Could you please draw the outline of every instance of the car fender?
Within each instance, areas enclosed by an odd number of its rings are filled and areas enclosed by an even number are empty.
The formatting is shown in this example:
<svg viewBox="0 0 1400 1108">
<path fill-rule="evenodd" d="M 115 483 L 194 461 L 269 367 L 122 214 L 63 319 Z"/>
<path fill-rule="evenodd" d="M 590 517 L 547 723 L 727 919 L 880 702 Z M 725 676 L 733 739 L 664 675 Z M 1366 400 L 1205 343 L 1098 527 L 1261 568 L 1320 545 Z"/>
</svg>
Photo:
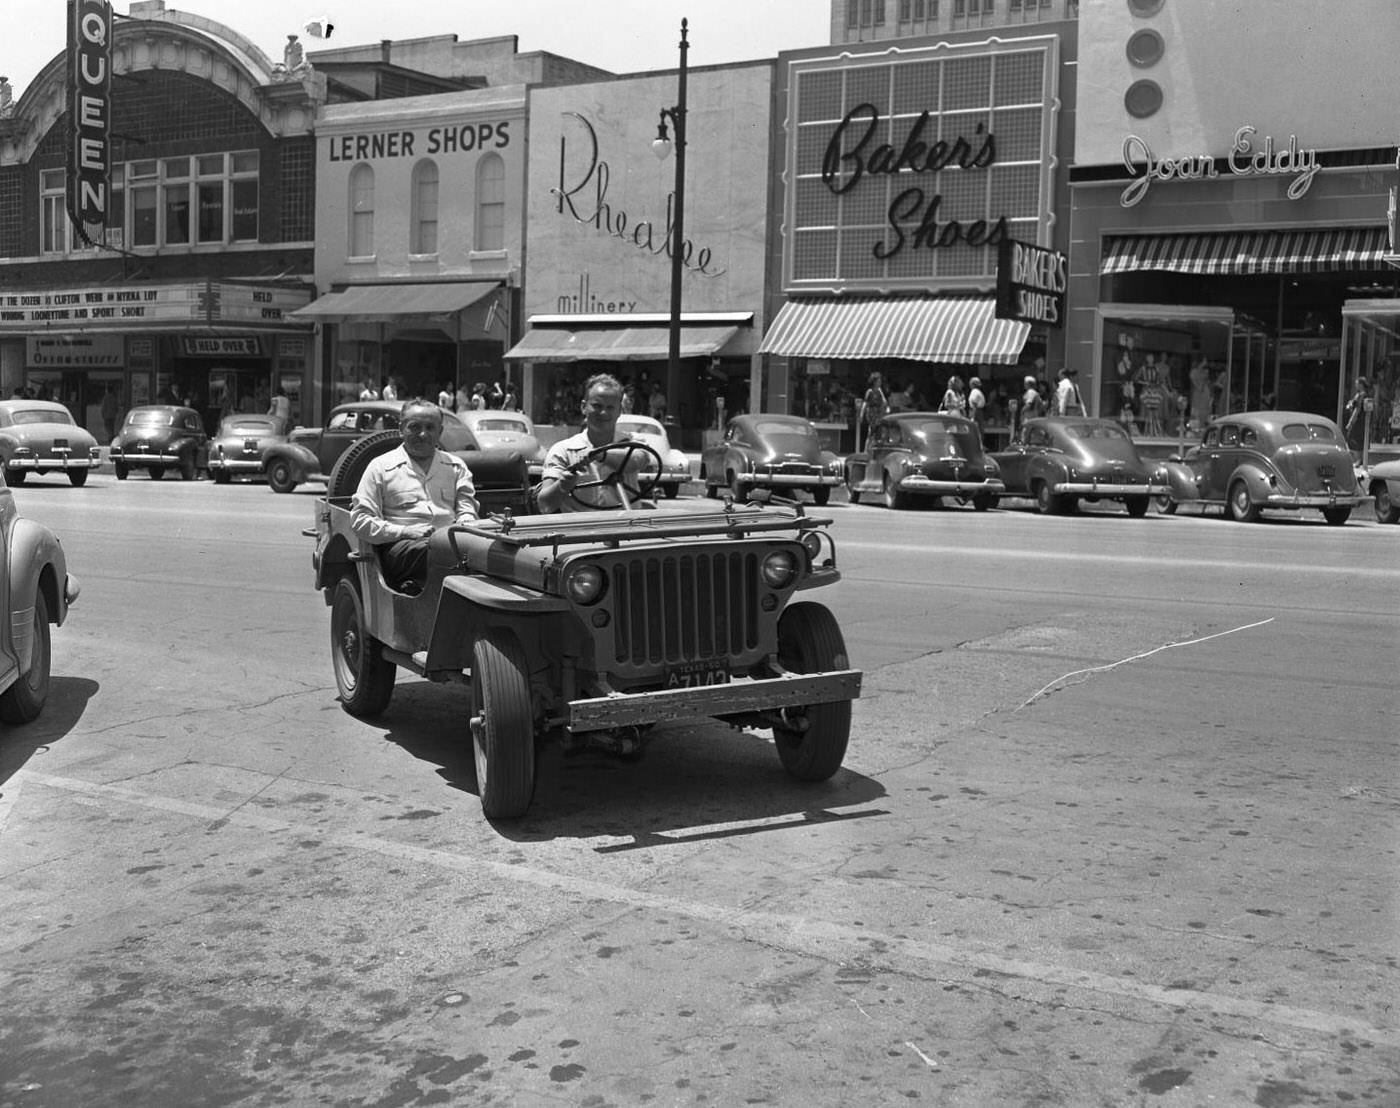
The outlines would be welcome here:
<svg viewBox="0 0 1400 1108">
<path fill-rule="evenodd" d="M 1226 493 L 1239 480 L 1244 480 L 1253 498 L 1258 502 L 1266 500 L 1271 492 L 1292 491 L 1281 479 L 1275 484 L 1271 484 L 1268 472 L 1258 465 L 1245 462 L 1235 468 L 1226 487 Z"/>
<path fill-rule="evenodd" d="M 38 588 L 44 588 L 51 621 L 61 626 L 67 616 L 69 600 L 76 596 L 76 582 L 70 585 L 64 552 L 58 539 L 46 526 L 20 516 L 12 524 L 8 557 L 9 589 L 11 612 L 32 607 Z M 12 627 L 5 627 L 7 641 L 12 633 Z M 22 669 L 27 669 L 27 656 L 22 662 Z"/>
<path fill-rule="evenodd" d="M 319 461 L 316 454 L 300 443 L 287 442 L 275 444 L 262 451 L 261 460 L 265 471 L 274 460 L 286 460 L 291 467 L 294 479 L 299 482 L 304 481 L 312 474 L 318 473 Z"/>
<path fill-rule="evenodd" d="M 1054 493 L 1062 486 L 1068 480 L 1064 455 L 1055 456 L 1046 454 L 1036 454 L 1029 459 L 1026 468 L 1026 492 L 1033 494 L 1036 480 L 1045 481 Z"/>
<path fill-rule="evenodd" d="M 0 436 L 0 462 L 8 463 L 18 445 L 17 441 L 12 435 L 4 434 Z"/>
<path fill-rule="evenodd" d="M 1159 469 L 1164 475 L 1170 491 L 1170 498 L 1178 502 L 1198 500 L 1200 496 L 1194 472 L 1190 467 L 1179 461 L 1168 461 L 1160 463 Z"/>
</svg>

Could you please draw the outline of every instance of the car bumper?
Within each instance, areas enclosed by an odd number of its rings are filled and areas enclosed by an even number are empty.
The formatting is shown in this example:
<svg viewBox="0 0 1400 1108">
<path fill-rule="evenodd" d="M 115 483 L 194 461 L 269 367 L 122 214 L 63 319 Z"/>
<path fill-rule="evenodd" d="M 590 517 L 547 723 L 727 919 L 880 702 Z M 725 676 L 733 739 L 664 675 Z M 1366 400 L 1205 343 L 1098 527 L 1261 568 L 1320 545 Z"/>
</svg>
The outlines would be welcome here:
<svg viewBox="0 0 1400 1108">
<path fill-rule="evenodd" d="M 208 461 L 208 467 L 211 472 L 218 471 L 227 471 L 231 473 L 260 473 L 263 469 L 263 464 L 260 457 L 237 458 L 217 457 L 211 456 Z"/>
<path fill-rule="evenodd" d="M 5 464 L 12 469 L 52 469 L 65 470 L 98 468 L 100 459 L 83 456 L 66 456 L 60 455 L 49 457 L 17 456 Z"/>
<path fill-rule="evenodd" d="M 740 474 L 737 478 L 740 484 L 770 487 L 805 487 L 824 486 L 835 487 L 841 485 L 843 480 L 840 475 L 816 473 L 808 474 Z"/>
<path fill-rule="evenodd" d="M 618 693 L 605 697 L 579 700 L 569 703 L 568 728 L 577 732 L 661 722 L 692 716 L 721 716 L 856 699 L 860 693 L 862 674 L 857 670 L 840 670 L 809 674 L 788 674 L 778 677 L 735 680 L 727 684 L 636 693 Z"/>
<path fill-rule="evenodd" d="M 999 479 L 990 479 L 978 481 L 934 479 L 921 474 L 912 474 L 901 477 L 896 486 L 902 491 L 935 495 L 957 495 L 962 496 L 984 494 L 1000 495 L 1006 492 L 1004 483 Z"/>
<path fill-rule="evenodd" d="M 1320 493 L 1303 495 L 1295 494 L 1271 494 L 1261 502 L 1260 507 L 1287 509 L 1349 507 L 1356 507 L 1369 502 L 1370 497 L 1365 494 Z"/>
<path fill-rule="evenodd" d="M 1171 491 L 1170 486 L 1161 483 L 1133 484 L 1078 482 L 1059 483 L 1054 489 L 1057 494 L 1064 495 L 1111 498 L 1142 496 L 1148 497 L 1170 495 Z"/>
<path fill-rule="evenodd" d="M 182 459 L 178 455 L 152 452 L 140 452 L 138 453 L 111 453 L 110 460 L 114 463 L 123 463 L 129 466 L 154 465 L 179 465 Z"/>
</svg>

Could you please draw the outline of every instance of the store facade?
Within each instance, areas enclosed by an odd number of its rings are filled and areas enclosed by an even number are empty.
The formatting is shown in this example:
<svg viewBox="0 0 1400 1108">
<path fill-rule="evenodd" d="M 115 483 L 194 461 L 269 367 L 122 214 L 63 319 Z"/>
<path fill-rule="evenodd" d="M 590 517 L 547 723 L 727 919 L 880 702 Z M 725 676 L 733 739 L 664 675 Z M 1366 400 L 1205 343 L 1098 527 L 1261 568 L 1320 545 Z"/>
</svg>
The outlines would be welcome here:
<svg viewBox="0 0 1400 1108">
<path fill-rule="evenodd" d="M 812 418 L 842 450 L 855 449 L 860 403 L 872 374 L 879 373 L 893 405 L 916 409 L 938 408 L 950 377 L 979 377 L 990 402 L 989 440 L 1006 435 L 1010 400 L 1019 395 L 1024 374 L 1051 379 L 1064 358 L 1060 327 L 997 317 L 995 296 L 999 247 L 1006 239 L 1064 252 L 1068 230 L 1058 210 L 1073 133 L 1075 24 L 1066 21 L 998 35 L 970 34 L 903 40 L 896 46 L 809 50 L 780 55 L 781 99 L 774 139 L 782 168 L 780 209 L 770 233 L 775 246 L 774 318 L 760 348 L 768 357 L 767 406 Z"/>
<path fill-rule="evenodd" d="M 1067 356 L 1085 369 L 1081 389 L 1094 412 L 1121 420 L 1147 438 L 1191 435 L 1216 414 L 1264 408 L 1308 410 L 1343 422 L 1344 403 L 1361 378 L 1371 394 L 1370 415 L 1352 426 L 1353 449 L 1389 438 L 1396 382 L 1385 309 L 1400 287 L 1384 259 L 1390 250 L 1387 211 L 1396 177 L 1395 133 L 1389 108 L 1400 92 L 1387 47 L 1400 35 L 1400 10 L 1379 0 L 1365 0 L 1338 12 L 1326 35 L 1291 36 L 1251 15 L 1202 0 L 1121 0 L 1081 18 L 1079 124 L 1071 186 L 1070 302 Z M 1298 74 L 1366 73 L 1368 96 L 1359 99 L 1349 82 L 1301 81 Z"/>
<path fill-rule="evenodd" d="M 87 242 L 66 213 L 69 135 L 66 57 L 55 58 L 23 93 L 13 114 L 0 125 L 0 317 L 0 391 L 60 400 L 102 442 L 128 406 L 176 397 L 200 410 L 210 431 L 231 410 L 267 410 L 274 390 L 285 389 L 298 415 L 307 388 L 311 329 L 290 316 L 310 300 L 313 183 L 310 133 L 325 86 L 310 69 L 275 65 L 239 34 L 209 21 L 166 11 L 158 0 L 146 0 L 110 26 L 110 85 L 102 93 L 108 157 L 99 184 L 107 203 Z"/>
<path fill-rule="evenodd" d="M 583 381 L 596 372 L 610 372 L 623 381 L 632 410 L 670 420 L 677 444 L 694 447 L 728 415 L 750 409 L 760 392 L 756 351 L 764 323 L 765 240 L 772 190 L 768 141 L 774 66 L 767 62 L 688 70 L 679 373 L 668 380 L 675 155 L 659 160 L 652 147 L 660 110 L 677 104 L 678 76 L 674 71 L 530 91 L 531 155 L 527 188 L 526 331 L 507 357 L 522 368 L 527 412 L 540 424 L 562 428 L 579 423 Z"/>
<path fill-rule="evenodd" d="M 524 179 L 526 157 L 525 86 L 510 86 L 326 106 L 317 124 L 316 300 L 293 317 L 317 328 L 319 358 L 318 399 L 322 412 L 369 389 L 379 395 L 390 382 L 397 397 L 429 396 L 496 383 L 508 374 L 503 355 L 512 337 L 521 271 Z"/>
</svg>

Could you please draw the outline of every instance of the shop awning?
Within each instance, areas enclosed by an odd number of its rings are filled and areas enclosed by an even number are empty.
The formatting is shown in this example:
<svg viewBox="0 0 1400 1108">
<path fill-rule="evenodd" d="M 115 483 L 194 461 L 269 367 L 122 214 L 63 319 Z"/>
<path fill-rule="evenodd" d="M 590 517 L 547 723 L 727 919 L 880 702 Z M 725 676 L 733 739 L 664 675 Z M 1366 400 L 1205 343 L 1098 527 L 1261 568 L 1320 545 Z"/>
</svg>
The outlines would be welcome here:
<svg viewBox="0 0 1400 1108">
<path fill-rule="evenodd" d="M 943 298 L 874 298 L 788 301 L 778 312 L 758 352 L 790 357 L 853 359 L 894 358 L 962 364 L 1015 364 L 1031 329 L 1029 323 L 995 318 L 995 301 L 990 298 L 947 297 Z"/>
<path fill-rule="evenodd" d="M 352 323 L 392 323 L 449 316 L 482 300 L 500 287 L 500 281 L 486 281 L 404 284 L 359 285 L 328 293 L 305 307 L 289 313 L 288 318 L 305 322 Z"/>
<path fill-rule="evenodd" d="M 669 327 L 663 325 L 614 328 L 593 328 L 537 327 L 529 331 L 520 342 L 503 356 L 509 360 L 526 360 L 534 362 L 613 361 L 645 361 L 666 359 L 669 354 Z M 682 325 L 680 339 L 680 357 L 712 356 L 734 337 L 738 329 L 734 326 L 704 326 Z"/>
<path fill-rule="evenodd" d="M 1163 271 L 1203 275 L 1318 273 L 1384 268 L 1388 244 L 1387 229 L 1382 227 L 1279 231 L 1249 231 L 1224 233 L 1108 236 L 1101 271 L 1102 275 L 1143 271 Z"/>
</svg>

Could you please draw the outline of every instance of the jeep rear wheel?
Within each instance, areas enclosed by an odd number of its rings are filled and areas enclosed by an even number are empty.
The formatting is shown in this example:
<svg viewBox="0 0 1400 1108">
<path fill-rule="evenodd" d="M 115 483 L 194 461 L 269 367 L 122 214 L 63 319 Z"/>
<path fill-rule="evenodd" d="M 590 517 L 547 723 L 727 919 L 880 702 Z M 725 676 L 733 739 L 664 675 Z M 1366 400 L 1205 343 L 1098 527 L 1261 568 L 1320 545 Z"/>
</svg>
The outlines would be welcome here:
<svg viewBox="0 0 1400 1108">
<path fill-rule="evenodd" d="M 512 819 L 524 815 L 532 799 L 535 779 L 534 734 L 527 661 L 517 638 L 509 631 L 494 629 L 484 633 L 473 643 L 472 670 L 472 715 L 469 723 L 480 801 L 487 819 Z"/>
<path fill-rule="evenodd" d="M 381 644 L 367 632 L 359 589 L 350 577 L 341 577 L 333 595 L 331 619 L 331 655 L 339 697 L 345 711 L 354 716 L 365 718 L 379 715 L 386 709 L 392 696 L 396 672 L 395 666 L 382 657 Z"/>
<path fill-rule="evenodd" d="M 48 697 L 50 685 L 51 653 L 50 627 L 46 599 L 40 589 L 36 592 L 31 624 L 32 641 L 29 670 L 14 682 L 0 697 L 0 721 L 10 724 L 25 724 L 39 717 Z"/>
<path fill-rule="evenodd" d="M 810 705 L 800 711 L 807 724 L 805 730 L 774 727 L 774 737 L 778 755 L 786 771 L 800 781 L 822 781 L 828 779 L 840 768 L 848 744 L 852 711 L 849 699 L 833 702 Z M 778 629 L 779 662 L 788 670 L 799 674 L 850 668 L 842 634 L 835 618 L 827 608 L 815 602 L 790 604 L 780 617 Z"/>
</svg>

